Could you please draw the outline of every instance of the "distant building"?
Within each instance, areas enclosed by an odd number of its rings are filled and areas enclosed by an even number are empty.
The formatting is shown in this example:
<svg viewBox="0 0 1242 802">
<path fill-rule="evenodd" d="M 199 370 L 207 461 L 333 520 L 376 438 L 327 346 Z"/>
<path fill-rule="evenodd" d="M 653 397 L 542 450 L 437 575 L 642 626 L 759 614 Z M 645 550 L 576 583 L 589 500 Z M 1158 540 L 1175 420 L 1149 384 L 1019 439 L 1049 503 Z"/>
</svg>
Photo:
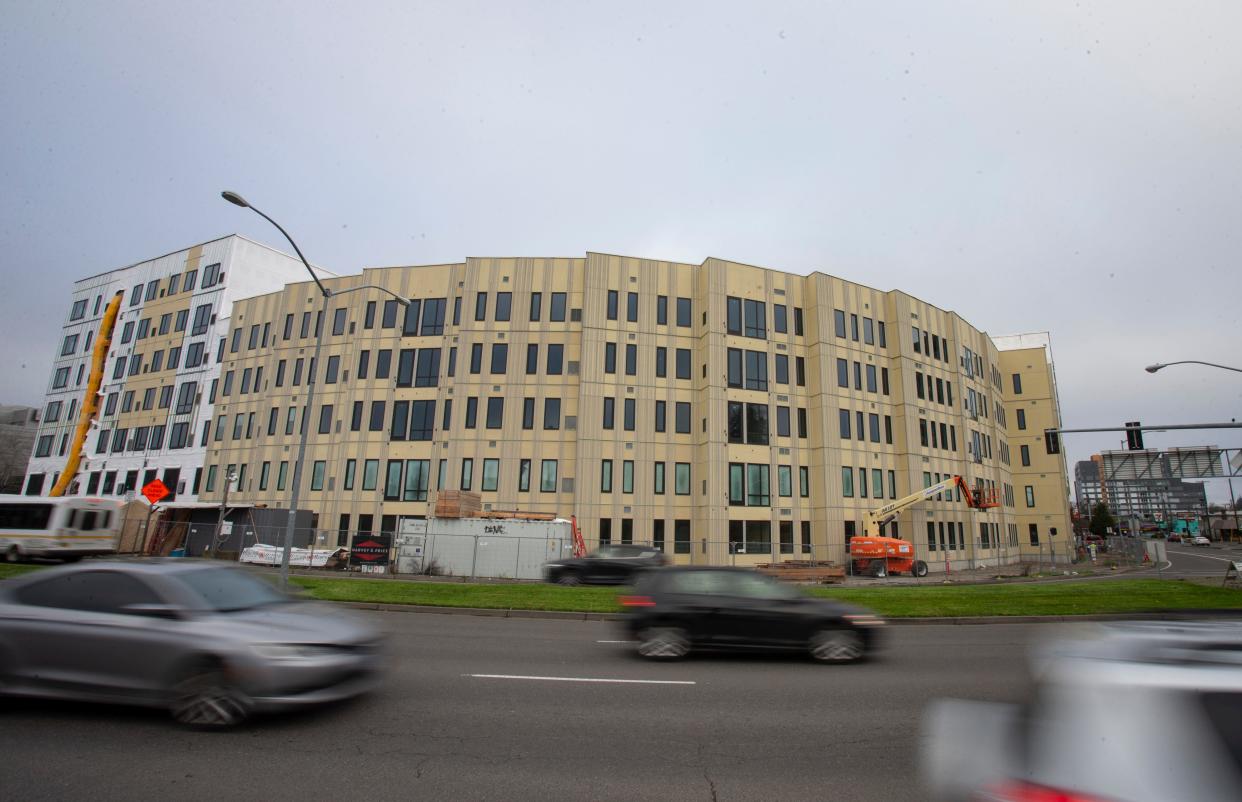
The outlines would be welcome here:
<svg viewBox="0 0 1242 802">
<path fill-rule="evenodd" d="M 33 407 L 5 405 L 0 405 L 0 493 L 19 493 L 34 444 L 39 421 L 37 409 Z"/>
<path fill-rule="evenodd" d="M 1185 481 L 1173 478 L 1137 479 L 1110 479 L 1105 474 L 1101 455 L 1096 454 L 1089 460 L 1076 462 L 1074 473 L 1075 495 L 1079 512 L 1087 517 L 1098 503 L 1104 502 L 1115 517 L 1154 520 L 1169 520 L 1178 516 L 1198 517 L 1207 513 L 1206 487 L 1204 483 Z M 1161 455 L 1159 459 L 1164 463 L 1162 473 L 1166 475 L 1170 472 L 1167 455 Z"/>
<path fill-rule="evenodd" d="M 174 494 L 169 500 L 195 501 L 198 493 L 207 438 L 235 299 L 279 289 L 308 277 L 300 260 L 240 236 L 232 235 L 76 281 L 70 295 L 60 343 L 51 362 L 48 389 L 23 491 L 28 495 L 48 495 L 66 464 L 91 367 L 95 341 L 108 303 L 118 292 L 124 297 L 104 366 L 100 413 L 84 444 L 76 480 L 67 493 L 122 496 L 159 477 Z M 249 346 L 268 348 L 277 338 L 270 325 L 250 327 Z"/>
</svg>

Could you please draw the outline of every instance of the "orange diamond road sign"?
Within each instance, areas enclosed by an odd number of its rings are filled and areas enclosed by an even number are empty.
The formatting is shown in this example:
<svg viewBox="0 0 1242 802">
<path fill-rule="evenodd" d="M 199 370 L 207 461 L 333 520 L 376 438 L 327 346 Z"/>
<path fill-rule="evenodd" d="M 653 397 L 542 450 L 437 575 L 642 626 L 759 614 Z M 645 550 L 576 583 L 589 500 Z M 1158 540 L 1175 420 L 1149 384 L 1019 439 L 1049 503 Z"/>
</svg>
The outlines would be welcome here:
<svg viewBox="0 0 1242 802">
<path fill-rule="evenodd" d="M 153 480 L 142 488 L 142 493 L 153 506 L 155 504 L 170 494 L 169 488 L 158 478 Z"/>
</svg>

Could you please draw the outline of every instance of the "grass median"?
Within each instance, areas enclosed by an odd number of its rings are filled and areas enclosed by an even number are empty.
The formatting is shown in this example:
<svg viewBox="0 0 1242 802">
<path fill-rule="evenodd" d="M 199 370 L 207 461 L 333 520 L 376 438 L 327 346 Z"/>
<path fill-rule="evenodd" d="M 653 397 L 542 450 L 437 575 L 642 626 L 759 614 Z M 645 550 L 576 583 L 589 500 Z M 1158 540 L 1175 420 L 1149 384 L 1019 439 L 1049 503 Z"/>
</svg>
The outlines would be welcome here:
<svg viewBox="0 0 1242 802">
<path fill-rule="evenodd" d="M 1122 579 L 1097 581 L 1012 585 L 937 586 L 907 586 L 864 588 L 813 588 L 808 591 L 813 596 L 836 599 L 867 607 L 887 617 L 942 617 L 1099 614 L 1242 608 L 1242 591 L 1171 580 Z M 466 584 L 296 577 L 292 580 L 306 589 L 311 597 L 321 600 L 497 609 L 616 613 L 618 589 L 521 584 Z"/>
<path fill-rule="evenodd" d="M 836 599 L 866 607 L 889 618 L 1050 615 L 1067 616 L 1092 614 L 1235 609 L 1242 611 L 1242 590 L 1175 580 L 1143 579 L 1106 579 L 1102 580 L 1015 584 L 882 586 L 868 587 L 815 587 L 806 589 L 811 596 Z M 608 587 L 565 587 L 543 584 L 473 584 L 295 576 L 290 581 L 303 588 L 309 597 L 327 601 L 419 605 L 443 607 L 605 613 L 618 612 L 617 595 L 626 591 Z M 0 580 L 43 568 L 39 565 L 0 564 Z"/>
</svg>

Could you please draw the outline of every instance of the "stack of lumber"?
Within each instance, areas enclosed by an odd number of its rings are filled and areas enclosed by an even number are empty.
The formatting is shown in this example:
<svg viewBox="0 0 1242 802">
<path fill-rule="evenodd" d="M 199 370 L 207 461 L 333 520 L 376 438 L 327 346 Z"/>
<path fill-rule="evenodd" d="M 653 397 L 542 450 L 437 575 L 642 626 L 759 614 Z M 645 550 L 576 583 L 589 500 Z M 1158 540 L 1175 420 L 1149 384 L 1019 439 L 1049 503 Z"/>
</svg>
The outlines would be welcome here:
<svg viewBox="0 0 1242 802">
<path fill-rule="evenodd" d="M 833 582 L 843 579 L 845 575 L 845 568 L 829 562 L 813 561 L 785 561 L 780 563 L 764 564 L 756 567 L 760 573 L 787 581 L 800 582 Z"/>
<path fill-rule="evenodd" d="M 556 518 L 555 514 L 550 513 L 532 512 L 528 512 L 517 510 L 492 510 L 476 513 L 473 517 L 489 518 L 494 519 L 509 519 L 551 521 Z"/>
<path fill-rule="evenodd" d="M 477 493 L 465 491 L 444 490 L 438 494 L 435 507 L 435 516 L 439 518 L 457 518 L 478 516 L 481 511 L 481 496 Z"/>
</svg>

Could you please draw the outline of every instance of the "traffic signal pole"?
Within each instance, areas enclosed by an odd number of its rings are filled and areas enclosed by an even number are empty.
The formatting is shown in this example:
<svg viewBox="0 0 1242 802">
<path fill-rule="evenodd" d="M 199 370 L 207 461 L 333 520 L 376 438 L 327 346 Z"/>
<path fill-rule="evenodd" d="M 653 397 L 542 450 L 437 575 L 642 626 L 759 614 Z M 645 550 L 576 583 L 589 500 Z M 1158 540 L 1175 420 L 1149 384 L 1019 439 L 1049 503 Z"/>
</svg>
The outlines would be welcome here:
<svg viewBox="0 0 1242 802">
<path fill-rule="evenodd" d="M 1127 441 L 1132 445 L 1137 444 L 1140 448 L 1130 450 L 1141 450 L 1142 440 L 1141 435 L 1143 431 L 1161 432 L 1175 430 L 1233 429 L 1242 428 L 1242 423 L 1232 421 L 1225 423 L 1143 425 L 1137 422 L 1119 427 L 1072 428 L 1050 428 L 1044 430 L 1047 452 L 1051 454 L 1060 453 L 1059 435 L 1067 433 L 1111 432 L 1126 432 L 1128 436 Z M 1133 439 L 1136 434 L 1138 439 Z"/>
</svg>

